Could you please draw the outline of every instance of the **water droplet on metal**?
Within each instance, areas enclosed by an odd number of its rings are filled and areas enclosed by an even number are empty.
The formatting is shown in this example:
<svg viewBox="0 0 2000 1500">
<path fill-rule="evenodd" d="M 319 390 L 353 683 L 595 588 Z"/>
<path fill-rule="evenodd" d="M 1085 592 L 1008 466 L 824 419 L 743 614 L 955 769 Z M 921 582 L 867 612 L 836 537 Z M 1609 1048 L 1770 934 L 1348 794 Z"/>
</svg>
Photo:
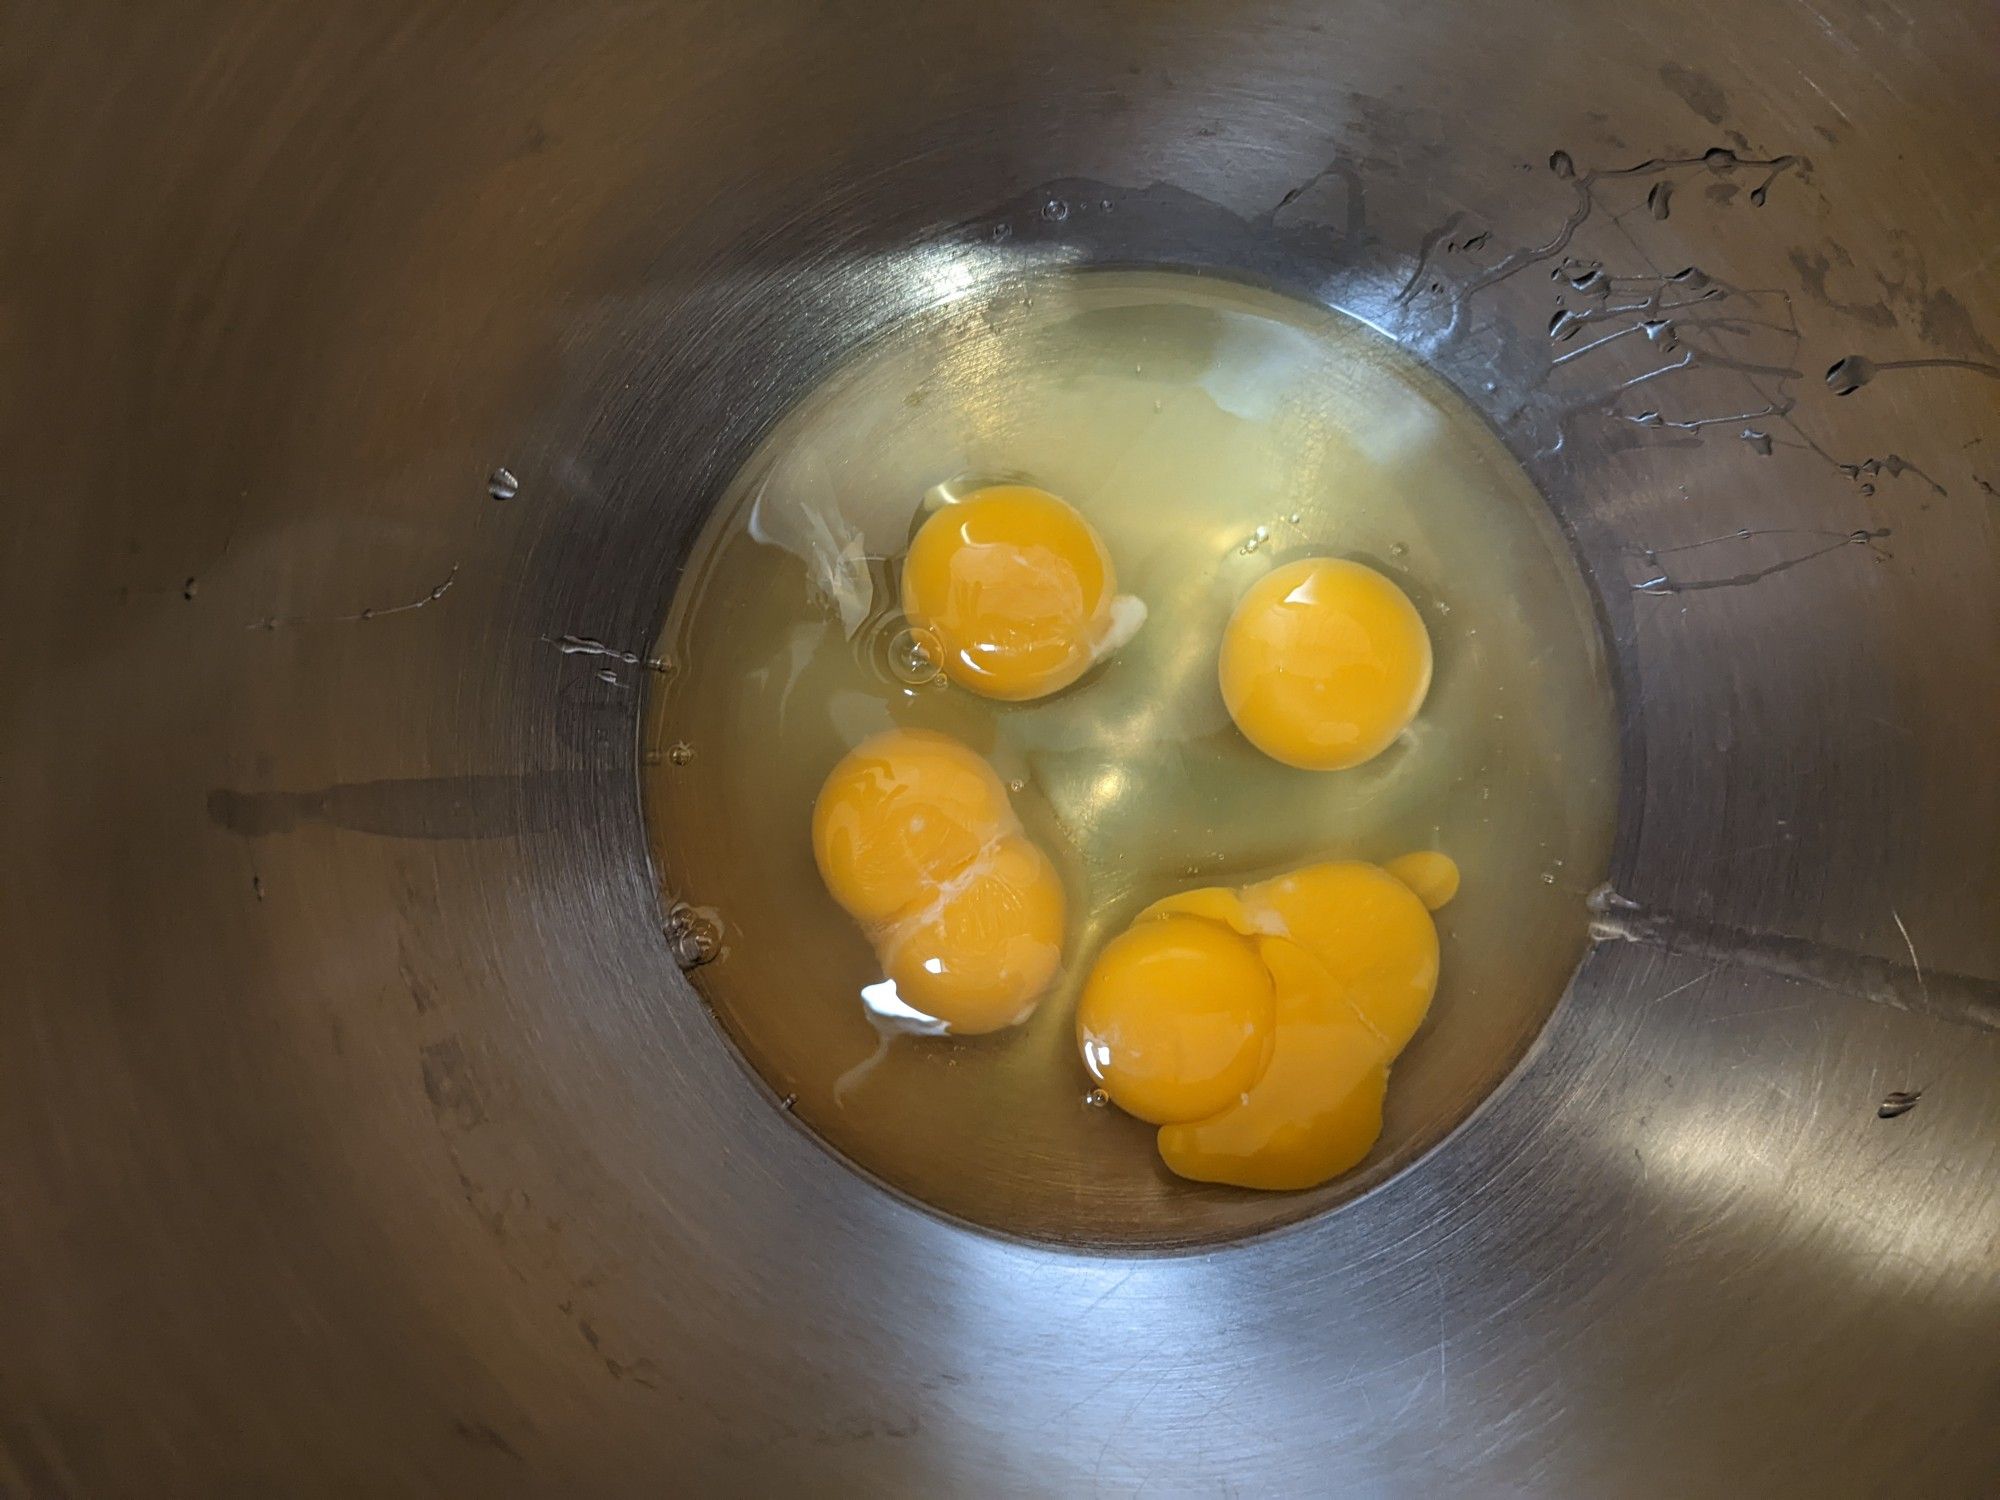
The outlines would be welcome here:
<svg viewBox="0 0 2000 1500">
<path fill-rule="evenodd" d="M 488 488 L 489 495 L 496 501 L 509 501 L 519 494 L 519 481 L 512 471 L 505 467 L 497 467 L 489 477 Z"/>
<path fill-rule="evenodd" d="M 667 760 L 675 766 L 684 766 L 692 762 L 695 757 L 694 747 L 685 741 L 678 741 L 667 748 Z"/>
<path fill-rule="evenodd" d="M 1852 393 L 1871 381 L 1877 372 L 1873 363 L 1863 356 L 1853 355 L 1839 360 L 1828 369 L 1825 378 L 1827 386 L 1837 395 L 1844 396 Z"/>
<path fill-rule="evenodd" d="M 920 686 L 938 680 L 942 672 L 943 650 L 941 643 L 932 631 L 919 627 L 908 627 L 896 633 L 890 640 L 887 647 L 888 668 L 898 680 L 910 686 Z"/>
<path fill-rule="evenodd" d="M 1566 179 L 1573 178 L 1575 174 L 1574 161 L 1568 152 L 1561 150 L 1555 150 L 1548 159 L 1549 168 L 1556 176 Z"/>
<path fill-rule="evenodd" d="M 621 679 L 615 669 L 607 667 L 598 670 L 595 675 L 601 681 L 611 685 L 620 685 Z"/>
<path fill-rule="evenodd" d="M 1772 456 L 1774 444 L 1768 433 L 1752 428 L 1746 427 L 1739 436 L 1762 456 Z"/>
</svg>

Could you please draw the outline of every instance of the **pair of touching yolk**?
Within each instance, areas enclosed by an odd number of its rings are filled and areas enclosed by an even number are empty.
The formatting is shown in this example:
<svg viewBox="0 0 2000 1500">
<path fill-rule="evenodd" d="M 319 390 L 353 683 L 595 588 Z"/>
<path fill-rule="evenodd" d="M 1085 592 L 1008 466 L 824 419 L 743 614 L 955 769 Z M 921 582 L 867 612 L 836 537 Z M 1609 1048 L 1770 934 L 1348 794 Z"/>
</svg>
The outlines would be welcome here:
<svg viewBox="0 0 2000 1500">
<path fill-rule="evenodd" d="M 815 859 L 827 890 L 866 932 L 900 1001 L 962 1033 L 990 1032 L 1023 1020 L 1055 977 L 1060 961 L 1066 902 L 1060 878 L 1045 854 L 1023 834 L 1002 782 L 982 757 L 949 736 L 918 730 L 890 730 L 868 739 L 843 758 L 828 776 L 815 805 L 812 830 Z"/>
<path fill-rule="evenodd" d="M 987 486 L 929 516 L 912 541 L 902 572 L 902 608 L 911 625 L 934 636 L 949 680 L 983 696 L 1009 701 L 1035 700 L 1066 688 L 1133 634 L 1145 616 L 1142 603 L 1118 595 L 1115 568 L 1102 540 L 1079 512 L 1052 494 L 1025 484 Z M 1307 558 L 1276 569 L 1245 591 L 1225 629 L 1217 665 L 1224 705 L 1245 737 L 1270 757 L 1301 769 L 1328 770 L 1357 766 L 1379 754 L 1406 728 L 1421 707 L 1432 676 L 1432 647 L 1418 611 L 1392 581 L 1363 564 L 1332 558 Z"/>
<path fill-rule="evenodd" d="M 1379 1136 L 1389 1067 L 1426 1017 L 1438 975 L 1438 939 L 1430 912 L 1455 895 L 1459 873 L 1446 855 L 1421 851 L 1381 867 L 1359 862 L 1319 863 L 1240 890 L 1216 886 L 1169 897 L 1149 907 L 1101 953 L 1079 1000 L 1075 1033 L 1086 1067 L 1114 1104 L 1159 1128 L 1156 1144 L 1166 1165 L 1180 1177 L 1264 1189 L 1301 1189 L 1322 1183 L 1358 1164 Z"/>
</svg>

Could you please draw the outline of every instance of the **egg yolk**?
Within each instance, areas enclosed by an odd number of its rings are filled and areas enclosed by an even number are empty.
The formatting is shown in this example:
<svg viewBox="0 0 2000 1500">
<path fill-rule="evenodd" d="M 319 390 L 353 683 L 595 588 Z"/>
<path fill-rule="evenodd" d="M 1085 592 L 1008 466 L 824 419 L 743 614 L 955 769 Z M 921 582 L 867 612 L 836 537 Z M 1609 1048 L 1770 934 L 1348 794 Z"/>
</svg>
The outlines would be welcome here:
<svg viewBox="0 0 2000 1500">
<path fill-rule="evenodd" d="M 987 697 L 1013 701 L 1035 699 L 1058 691 L 1077 680 L 1111 644 L 1120 622 L 1115 570 L 1100 537 L 1076 510 L 1050 493 L 1024 484 L 989 485 L 931 515 L 914 537 L 902 571 L 902 609 L 913 625 L 932 631 L 942 647 L 942 668 L 954 683 Z"/>
<path fill-rule="evenodd" d="M 988 1032 L 1023 1020 L 1053 980 L 1060 964 L 1065 901 L 1060 878 L 1045 854 L 1023 835 L 1002 783 L 983 758 L 951 737 L 927 731 L 890 730 L 860 744 L 836 765 L 822 786 L 811 821 L 814 857 L 830 895 L 863 927 L 904 1003 L 962 1033 Z"/>
<path fill-rule="evenodd" d="M 1047 857 L 1025 837 L 1015 833 L 999 840 L 923 909 L 889 928 L 877 947 L 888 978 L 896 984 L 899 999 L 919 1011 L 946 1021 L 956 1033 L 979 1033 L 999 1029 L 1023 1020 L 1055 975 L 1059 963 L 1065 907 L 1060 879 Z"/>
<path fill-rule="evenodd" d="M 1172 916 L 1137 924 L 1111 942 L 1099 957 L 1077 1006 L 1076 1035 L 1087 1068 L 1113 1102 L 1135 1117 L 1157 1124 L 1201 1119 L 1237 1102 L 1265 1070 L 1271 1051 L 1274 1005 L 1273 982 L 1251 942 L 1226 927 L 1197 916 Z"/>
<path fill-rule="evenodd" d="M 1168 1168 L 1184 1178 L 1268 1190 L 1304 1189 L 1327 1181 L 1362 1161 L 1378 1137 L 1392 1051 L 1325 971 L 1303 948 L 1280 939 L 1264 939 L 1264 959 L 1274 979 L 1277 998 L 1275 1043 L 1269 1066 L 1239 1104 L 1202 1121 L 1163 1126 L 1156 1137 L 1159 1151 Z"/>
<path fill-rule="evenodd" d="M 1269 1059 L 1237 1100 L 1205 1117 L 1162 1120 L 1157 1140 L 1162 1159 L 1176 1174 L 1196 1180 L 1275 1190 L 1315 1187 L 1363 1160 L 1380 1133 L 1382 1105 L 1391 1064 L 1421 1025 L 1435 991 L 1439 946 L 1428 904 L 1396 871 L 1406 872 L 1442 905 L 1458 887 L 1458 867 L 1443 854 L 1426 851 L 1382 867 L 1351 861 L 1320 863 L 1238 890 L 1214 887 L 1179 893 L 1147 908 L 1120 942 L 1153 926 L 1193 922 L 1228 931 L 1253 946 L 1274 998 Z"/>
<path fill-rule="evenodd" d="M 1383 868 L 1409 888 L 1433 912 L 1449 903 L 1459 889 L 1460 873 L 1455 862 L 1439 851 L 1416 851 L 1388 861 Z"/>
<path fill-rule="evenodd" d="M 1330 770 L 1357 766 L 1383 751 L 1415 717 L 1429 688 L 1433 663 L 1431 642 L 1413 603 L 1391 580 L 1362 564 L 1333 558 L 1311 558 L 1278 568 L 1247 589 L 1226 627 L 1219 660 L 1219 679 L 1225 706 L 1244 736 L 1272 758 L 1301 769 Z"/>
</svg>

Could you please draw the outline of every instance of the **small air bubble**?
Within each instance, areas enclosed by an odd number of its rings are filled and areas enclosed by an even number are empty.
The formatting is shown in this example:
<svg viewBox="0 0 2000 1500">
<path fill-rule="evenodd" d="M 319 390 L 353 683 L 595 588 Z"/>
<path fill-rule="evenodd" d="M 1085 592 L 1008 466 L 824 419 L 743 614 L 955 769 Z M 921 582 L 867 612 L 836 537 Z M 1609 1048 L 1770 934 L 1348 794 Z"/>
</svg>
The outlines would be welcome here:
<svg viewBox="0 0 2000 1500">
<path fill-rule="evenodd" d="M 1542 882 L 1547 885 L 1554 885 L 1556 882 L 1556 875 L 1552 872 L 1544 872 L 1541 876 Z"/>
<path fill-rule="evenodd" d="M 1005 241 L 1012 236 L 1012 225 L 1005 223 L 1001 223 L 994 226 L 990 237 L 996 243 Z"/>
<path fill-rule="evenodd" d="M 195 577 L 191 576 L 185 580 L 182 592 L 183 601 L 191 602 L 195 599 L 198 589 L 198 582 Z"/>
<path fill-rule="evenodd" d="M 1060 223 L 1069 218 L 1070 208 L 1067 202 L 1059 198 L 1050 198 L 1043 206 L 1041 212 L 1044 219 L 1051 222 Z"/>
<path fill-rule="evenodd" d="M 1407 543 L 1399 541 L 1391 545 L 1389 551 L 1392 558 L 1402 559 L 1408 555 L 1409 549 Z"/>
<path fill-rule="evenodd" d="M 1108 1094 L 1103 1088 L 1093 1088 L 1084 1097 L 1084 1103 L 1089 1107 L 1095 1109 L 1105 1108 L 1111 1102 Z"/>
<path fill-rule="evenodd" d="M 519 481 L 512 471 L 505 467 L 498 467 L 490 474 L 488 485 L 488 493 L 495 501 L 507 501 L 516 498 L 519 492 Z"/>
<path fill-rule="evenodd" d="M 1016 778 L 1009 781 L 1008 786 L 1011 793 L 1019 794 L 1025 790 L 1026 783 L 1025 779 L 1020 778 Z"/>
<path fill-rule="evenodd" d="M 666 751 L 668 761 L 675 766 L 684 766 L 692 762 L 696 753 L 693 747 L 685 741 L 677 741 Z"/>
<path fill-rule="evenodd" d="M 1568 152 L 1561 150 L 1555 150 L 1548 159 L 1549 169 L 1558 177 L 1566 179 L 1573 178 L 1575 174 L 1574 161 Z"/>
<path fill-rule="evenodd" d="M 1292 512 L 1287 516 L 1288 523 L 1295 526 L 1301 524 L 1301 513 L 1297 512 Z"/>
<path fill-rule="evenodd" d="M 889 669 L 898 680 L 909 686 L 921 686 L 938 680 L 942 671 L 943 647 L 933 632 L 911 626 L 900 631 L 888 642 L 887 653 Z"/>
<path fill-rule="evenodd" d="M 615 669 L 606 667 L 598 670 L 595 675 L 601 681 L 611 685 L 619 685 L 621 680 Z"/>
</svg>

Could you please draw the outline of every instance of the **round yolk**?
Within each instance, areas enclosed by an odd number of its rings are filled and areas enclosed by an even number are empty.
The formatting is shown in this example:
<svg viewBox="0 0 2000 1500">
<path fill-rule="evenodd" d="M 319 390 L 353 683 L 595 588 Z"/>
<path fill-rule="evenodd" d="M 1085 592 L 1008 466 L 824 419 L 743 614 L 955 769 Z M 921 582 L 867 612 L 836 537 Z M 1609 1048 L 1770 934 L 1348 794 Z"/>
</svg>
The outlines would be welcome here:
<svg viewBox="0 0 2000 1500">
<path fill-rule="evenodd" d="M 812 833 L 815 858 L 830 895 L 863 926 L 902 1002 L 962 1033 L 990 1031 L 1022 1020 L 1052 981 L 1060 964 L 1065 902 L 1060 877 L 1044 854 L 1024 837 L 1000 779 L 980 756 L 947 735 L 894 729 L 866 740 L 834 766 L 815 804 Z"/>
<path fill-rule="evenodd" d="M 1251 943 L 1229 929 L 1197 916 L 1173 916 L 1137 923 L 1108 945 L 1097 961 L 1078 1004 L 1075 1033 L 1087 1068 L 1113 1101 L 1130 1114 L 1155 1124 L 1199 1119 L 1235 1104 L 1263 1073 L 1270 1054 L 1274 1005 L 1272 979 Z"/>
<path fill-rule="evenodd" d="M 1316 557 L 1280 567 L 1247 589 L 1226 627 L 1219 662 L 1220 691 L 1231 716 L 1248 740 L 1273 758 L 1301 769 L 1330 770 L 1356 766 L 1382 752 L 1411 721 L 1423 703 L 1432 676 L 1432 646 L 1421 619 L 1408 597 L 1385 576 L 1356 562 Z"/>
<path fill-rule="evenodd" d="M 863 925 L 880 923 L 925 899 L 966 866 L 999 834 L 1017 825 L 1003 785 L 984 759 L 951 737 L 927 731 L 891 730 L 864 741 L 834 766 L 813 808 L 813 845 L 820 873 L 833 898 Z"/>
<path fill-rule="evenodd" d="M 1111 627 L 1116 581 L 1111 559 L 1095 531 L 1075 509 L 1045 491 L 1025 485 L 995 485 L 938 510 L 918 529 L 902 569 L 902 608 L 911 623 L 934 632 L 944 650 L 943 669 L 955 683 L 987 697 L 1015 701 L 1039 698 L 1070 685 L 1090 667 Z"/>
<path fill-rule="evenodd" d="M 1291 941 L 1306 950 L 1344 991 L 1363 1021 L 1381 1036 L 1393 1052 L 1399 1052 L 1422 1023 L 1434 994 L 1439 968 L 1436 929 L 1428 909 L 1410 888 L 1378 866 L 1357 862 L 1336 862 L 1307 867 L 1245 890 L 1244 901 L 1253 912 L 1268 910 Z"/>
<path fill-rule="evenodd" d="M 1065 901 L 1059 877 L 1047 857 L 1023 836 L 1007 835 L 945 889 L 929 907 L 898 924 L 881 941 L 878 952 L 901 1001 L 948 1024 L 955 1033 L 983 1033 L 1022 1021 L 1054 978 L 1060 963 Z"/>
<path fill-rule="evenodd" d="M 1306 951 L 1282 939 L 1266 939 L 1259 944 L 1276 989 L 1276 1024 L 1269 1066 L 1239 1104 L 1205 1120 L 1165 1125 L 1158 1131 L 1157 1147 L 1169 1170 L 1188 1179 L 1270 1190 L 1313 1188 L 1358 1164 L 1379 1137 L 1391 1049 L 1363 1020 L 1338 985 Z"/>
</svg>

